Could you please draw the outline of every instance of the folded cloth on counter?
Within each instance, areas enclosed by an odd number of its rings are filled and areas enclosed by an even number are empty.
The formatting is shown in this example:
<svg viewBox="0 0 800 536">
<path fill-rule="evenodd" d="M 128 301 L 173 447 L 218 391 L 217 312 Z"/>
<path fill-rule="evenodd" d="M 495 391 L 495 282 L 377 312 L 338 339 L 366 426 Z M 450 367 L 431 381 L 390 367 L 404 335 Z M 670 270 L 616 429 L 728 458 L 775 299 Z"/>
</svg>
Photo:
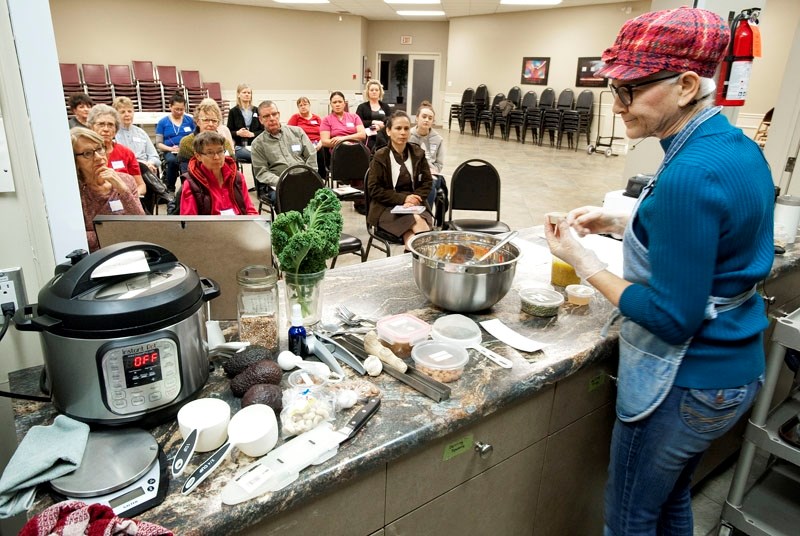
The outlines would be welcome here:
<svg viewBox="0 0 800 536">
<path fill-rule="evenodd" d="M 133 535 L 142 536 L 173 536 L 172 532 L 158 525 L 144 521 L 136 521 L 116 516 L 109 506 L 98 504 L 88 505 L 80 501 L 64 501 L 48 507 L 25 524 L 18 536 L 47 536 L 52 535 L 65 536 L 78 535 L 99 536 Z"/>
<path fill-rule="evenodd" d="M 59 414 L 51 426 L 35 426 L 30 429 L 17 448 L 0 479 L 0 518 L 7 518 L 25 511 L 33 504 L 37 485 L 51 480 L 72 472 L 79 467 L 88 441 L 89 425 Z"/>
</svg>

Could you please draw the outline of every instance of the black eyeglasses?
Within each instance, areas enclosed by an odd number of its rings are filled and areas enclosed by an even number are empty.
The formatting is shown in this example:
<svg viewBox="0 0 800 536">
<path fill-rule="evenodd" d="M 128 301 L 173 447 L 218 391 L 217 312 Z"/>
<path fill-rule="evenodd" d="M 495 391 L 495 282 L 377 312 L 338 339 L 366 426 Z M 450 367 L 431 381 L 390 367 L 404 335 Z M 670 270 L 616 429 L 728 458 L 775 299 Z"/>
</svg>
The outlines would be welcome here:
<svg viewBox="0 0 800 536">
<path fill-rule="evenodd" d="M 674 74 L 634 84 L 625 84 L 618 86 L 614 86 L 613 84 L 609 84 L 609 88 L 614 96 L 618 98 L 623 105 L 627 107 L 631 105 L 633 101 L 634 89 L 660 82 L 680 77 L 680 74 Z"/>
<path fill-rule="evenodd" d="M 104 147 L 100 146 L 95 149 L 85 151 L 81 153 L 74 153 L 74 156 L 80 156 L 86 159 L 93 159 L 94 155 L 103 156 L 107 153 Z"/>
</svg>

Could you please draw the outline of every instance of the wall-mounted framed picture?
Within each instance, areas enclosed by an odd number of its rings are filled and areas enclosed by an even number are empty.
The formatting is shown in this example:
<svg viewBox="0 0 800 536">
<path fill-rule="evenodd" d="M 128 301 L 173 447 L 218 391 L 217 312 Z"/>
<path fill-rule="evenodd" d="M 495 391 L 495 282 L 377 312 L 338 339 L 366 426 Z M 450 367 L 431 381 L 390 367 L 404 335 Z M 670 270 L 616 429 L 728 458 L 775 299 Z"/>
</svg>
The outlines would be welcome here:
<svg viewBox="0 0 800 536">
<path fill-rule="evenodd" d="M 605 87 L 609 84 L 607 78 L 595 77 L 593 73 L 599 68 L 601 61 L 601 57 L 579 57 L 577 62 L 576 83 L 576 87 Z"/>
<path fill-rule="evenodd" d="M 522 62 L 521 79 L 521 84 L 540 85 L 547 85 L 548 76 L 550 61 L 550 57 L 524 57 Z"/>
</svg>

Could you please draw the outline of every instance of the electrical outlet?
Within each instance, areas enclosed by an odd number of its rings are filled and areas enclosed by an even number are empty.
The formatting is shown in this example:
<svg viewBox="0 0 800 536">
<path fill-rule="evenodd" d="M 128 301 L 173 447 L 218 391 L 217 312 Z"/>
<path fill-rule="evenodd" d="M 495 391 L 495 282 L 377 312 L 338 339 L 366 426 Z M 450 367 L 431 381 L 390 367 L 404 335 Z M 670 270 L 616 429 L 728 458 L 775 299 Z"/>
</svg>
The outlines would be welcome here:
<svg viewBox="0 0 800 536">
<path fill-rule="evenodd" d="M 20 267 L 15 267 L 0 270 L 0 305 L 8 303 L 14 303 L 15 310 L 28 305 L 25 290 L 23 275 Z M 0 327 L 5 321 L 5 317 L 0 314 Z"/>
</svg>

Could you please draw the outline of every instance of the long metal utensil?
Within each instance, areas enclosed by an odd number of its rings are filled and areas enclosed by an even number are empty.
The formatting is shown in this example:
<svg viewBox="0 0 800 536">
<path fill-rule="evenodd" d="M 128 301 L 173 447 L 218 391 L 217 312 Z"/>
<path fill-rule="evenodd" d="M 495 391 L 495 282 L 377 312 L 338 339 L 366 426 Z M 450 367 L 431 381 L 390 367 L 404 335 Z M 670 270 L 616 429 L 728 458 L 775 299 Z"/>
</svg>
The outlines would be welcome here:
<svg viewBox="0 0 800 536">
<path fill-rule="evenodd" d="M 515 230 L 506 235 L 504 238 L 488 251 L 476 260 L 470 260 L 464 264 L 476 264 L 481 262 L 485 260 L 500 249 L 503 246 L 518 235 L 518 231 Z"/>
</svg>

